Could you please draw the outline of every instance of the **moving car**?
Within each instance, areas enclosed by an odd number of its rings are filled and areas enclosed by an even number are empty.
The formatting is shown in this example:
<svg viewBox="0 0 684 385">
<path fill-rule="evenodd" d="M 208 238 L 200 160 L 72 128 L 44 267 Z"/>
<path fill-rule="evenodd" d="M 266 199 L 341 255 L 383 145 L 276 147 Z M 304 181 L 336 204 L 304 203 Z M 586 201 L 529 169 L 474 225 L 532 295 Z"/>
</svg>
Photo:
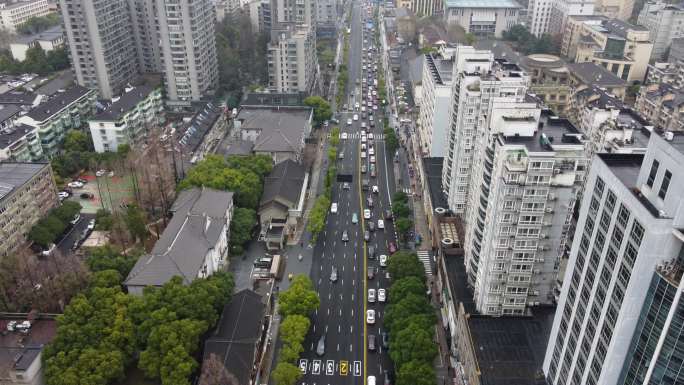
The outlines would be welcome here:
<svg viewBox="0 0 684 385">
<path fill-rule="evenodd" d="M 341 135 L 341 139 L 348 139 L 348 134 L 346 133 L 342 133 Z M 350 122 L 349 124 L 351 124 Z"/>
<path fill-rule="evenodd" d="M 371 217 L 371 211 L 368 209 L 364 209 L 364 219 L 370 219 Z"/>
<path fill-rule="evenodd" d="M 352 222 L 353 224 L 357 224 L 358 222 L 358 218 L 357 213 L 353 213 L 352 216 Z"/>
<path fill-rule="evenodd" d="M 369 148 L 368 152 L 371 156 L 375 155 L 374 149 L 373 148 Z M 369 136 L 373 134 L 371 134 L 368 136 L 371 138 L 373 138 Z"/>
<path fill-rule="evenodd" d="M 364 159 L 367 157 L 366 152 L 364 151 L 362 151 L 360 155 L 361 158 Z"/>
<path fill-rule="evenodd" d="M 376 336 L 372 334 L 368 335 L 368 350 L 371 351 L 375 351 L 376 349 Z"/>
<path fill-rule="evenodd" d="M 388 258 L 387 255 L 382 254 L 379 258 L 380 266 L 382 267 L 386 267 L 387 265 Z"/>
<path fill-rule="evenodd" d="M 79 221 L 81 217 L 80 218 L 80 214 L 76 214 L 72 220 L 70 221 L 71 225 L 75 225 Z"/>
<path fill-rule="evenodd" d="M 63 200 L 69 197 L 71 195 L 67 192 L 65 191 L 61 191 L 57 193 L 60 200 Z"/>
<path fill-rule="evenodd" d="M 350 189 L 350 185 L 349 182 L 344 182 L 343 184 L 343 188 L 344 190 L 348 190 Z"/>
<path fill-rule="evenodd" d="M 332 203 L 331 208 L 331 213 L 336 214 L 337 214 L 338 210 L 338 204 L 336 203 Z"/>
<path fill-rule="evenodd" d="M 338 278 L 338 273 L 336 268 L 334 267 L 333 267 L 331 272 L 330 279 L 331 282 L 336 282 Z"/>
<path fill-rule="evenodd" d="M 378 302 L 385 302 L 386 300 L 386 293 L 385 289 L 381 289 L 383 288 L 379 289 L 378 288 L 377 296 Z"/>
<path fill-rule="evenodd" d="M 343 242 L 345 242 L 349 241 L 349 238 L 347 230 L 344 230 L 342 234 L 342 237 L 341 238 Z"/>
<path fill-rule="evenodd" d="M 381 339 L 382 347 L 386 349 L 390 348 L 389 347 L 389 334 L 386 332 L 382 332 L 381 335 Z"/>
<path fill-rule="evenodd" d="M 323 356 L 325 353 L 325 340 L 326 334 L 324 333 L 319 340 L 317 344 L 316 353 L 319 356 Z"/>
<path fill-rule="evenodd" d="M 372 289 L 368 289 L 368 302 L 370 303 L 374 303 L 376 300 L 376 293 L 375 289 L 371 288 Z"/>
<path fill-rule="evenodd" d="M 375 163 L 376 159 L 375 156 L 371 155 L 370 157 L 370 161 L 371 163 Z"/>
<path fill-rule="evenodd" d="M 340 159 L 344 159 L 344 152 L 340 152 L 338 158 Z"/>
<path fill-rule="evenodd" d="M 371 266 L 367 268 L 369 269 L 368 270 L 367 275 L 369 280 L 372 280 L 374 278 L 375 274 L 375 268 Z"/>
<path fill-rule="evenodd" d="M 377 185 L 373 185 L 372 188 L 372 192 L 376 194 L 380 193 L 379 192 L 379 187 Z"/>
<path fill-rule="evenodd" d="M 386 211 L 385 209 L 385 219 L 388 220 L 392 220 L 393 218 L 391 210 L 387 209 Z"/>
<path fill-rule="evenodd" d="M 72 181 L 67 184 L 68 187 L 75 188 L 81 188 L 85 185 L 81 182 L 77 181 Z"/>
<path fill-rule="evenodd" d="M 94 195 L 93 193 L 85 192 L 83 193 L 81 193 L 80 196 L 81 199 L 94 199 Z"/>
<path fill-rule="evenodd" d="M 374 137 L 373 133 L 369 133 L 368 135 L 368 139 L 373 140 L 374 138 Z"/>
<path fill-rule="evenodd" d="M 353 116 L 353 120 L 356 121 L 360 120 L 359 119 L 359 115 L 358 114 L 354 114 Z"/>
<path fill-rule="evenodd" d="M 375 310 L 371 309 L 370 308 L 367 312 L 366 320 L 368 324 L 374 324 L 375 322 Z M 369 383 L 370 385 L 370 382 Z"/>
<path fill-rule="evenodd" d="M 348 126 L 352 125 L 352 119 L 347 119 L 347 124 Z"/>
<path fill-rule="evenodd" d="M 388 244 L 388 250 L 390 254 L 390 255 L 395 253 L 397 251 L 397 247 L 395 243 L 392 241 L 391 240 Z"/>
<path fill-rule="evenodd" d="M 366 164 L 362 164 L 361 167 L 361 173 L 366 173 L 367 171 L 367 166 Z"/>
<path fill-rule="evenodd" d="M 368 248 L 368 258 L 371 259 L 375 259 L 375 247 L 371 245 Z"/>
<path fill-rule="evenodd" d="M 372 232 L 375 231 L 375 222 L 372 222 L 372 221 L 368 223 L 369 230 Z"/>
<path fill-rule="evenodd" d="M 364 239 L 367 243 L 370 239 L 370 232 L 369 230 L 365 230 L 364 233 Z"/>
</svg>

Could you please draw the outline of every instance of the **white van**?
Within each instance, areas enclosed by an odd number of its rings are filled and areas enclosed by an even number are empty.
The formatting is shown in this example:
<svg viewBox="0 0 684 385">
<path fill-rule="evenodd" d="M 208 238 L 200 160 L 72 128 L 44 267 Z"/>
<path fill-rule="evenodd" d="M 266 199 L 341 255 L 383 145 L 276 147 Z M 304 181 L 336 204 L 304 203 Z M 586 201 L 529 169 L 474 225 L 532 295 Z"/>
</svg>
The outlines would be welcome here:
<svg viewBox="0 0 684 385">
<path fill-rule="evenodd" d="M 337 214 L 338 210 L 338 204 L 336 203 L 332 203 L 331 208 L 331 213 L 333 214 Z"/>
<path fill-rule="evenodd" d="M 375 376 L 368 376 L 367 385 L 376 385 L 376 380 Z"/>
</svg>

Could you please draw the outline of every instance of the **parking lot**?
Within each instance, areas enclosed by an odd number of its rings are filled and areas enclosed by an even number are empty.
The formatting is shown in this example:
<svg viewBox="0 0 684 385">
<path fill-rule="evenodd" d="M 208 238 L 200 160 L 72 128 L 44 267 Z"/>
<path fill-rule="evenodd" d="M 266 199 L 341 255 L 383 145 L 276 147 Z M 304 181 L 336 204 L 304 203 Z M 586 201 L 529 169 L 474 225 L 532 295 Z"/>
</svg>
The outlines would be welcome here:
<svg viewBox="0 0 684 385">
<path fill-rule="evenodd" d="M 106 209 L 110 211 L 118 209 L 122 203 L 127 203 L 132 202 L 134 197 L 133 190 L 133 185 L 130 177 L 114 175 L 110 177 L 108 174 L 99 177 L 92 173 L 88 173 L 79 177 L 87 182 L 82 188 L 71 188 L 73 194 L 68 199 L 79 203 L 83 206 L 82 213 L 89 214 L 94 214 L 100 209 Z M 88 199 L 80 198 L 83 193 L 92 194 L 92 198 Z"/>
</svg>

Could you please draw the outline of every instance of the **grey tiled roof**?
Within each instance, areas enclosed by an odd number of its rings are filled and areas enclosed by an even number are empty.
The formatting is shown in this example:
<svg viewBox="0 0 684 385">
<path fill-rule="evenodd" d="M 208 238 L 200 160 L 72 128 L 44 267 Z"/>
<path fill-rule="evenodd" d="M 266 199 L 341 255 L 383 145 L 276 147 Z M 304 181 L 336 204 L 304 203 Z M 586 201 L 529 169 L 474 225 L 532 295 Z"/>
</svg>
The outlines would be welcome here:
<svg viewBox="0 0 684 385">
<path fill-rule="evenodd" d="M 11 132 L 0 132 L 0 149 L 5 149 L 16 141 L 20 138 L 34 130 L 36 128 L 23 124 L 17 124 Z"/>
<path fill-rule="evenodd" d="M 51 98 L 45 102 L 40 104 L 27 113 L 27 116 L 39 122 L 45 121 L 65 108 L 75 101 L 88 94 L 91 90 L 81 86 L 75 85 L 77 86 L 72 87 L 61 93 L 56 94 Z"/>
<path fill-rule="evenodd" d="M 109 105 L 105 110 L 95 116 L 93 120 L 100 121 L 117 121 L 126 113 L 134 108 L 138 104 L 149 96 L 155 89 L 155 87 L 144 85 L 136 87 L 120 96 L 118 100 Z"/>
<path fill-rule="evenodd" d="M 265 178 L 264 187 L 264 192 L 261 201 L 262 206 L 281 197 L 290 202 L 296 205 L 299 199 L 306 173 L 306 169 L 301 165 L 289 159 L 275 165 L 271 173 Z"/>
<path fill-rule="evenodd" d="M 569 63 L 566 65 L 571 73 L 588 85 L 605 86 L 611 87 L 620 86 L 626 86 L 626 82 L 605 68 L 594 63 L 588 62 L 584 62 L 582 63 Z"/>
<path fill-rule="evenodd" d="M 299 151 L 299 144 L 308 128 L 310 120 L 312 116 L 313 111 L 310 107 L 297 108 L 293 107 L 273 108 L 269 108 L 243 107 L 239 112 L 236 119 L 241 121 L 241 129 L 252 130 L 257 129 L 262 131 L 256 140 L 254 146 L 253 151 L 258 152 L 280 152 Z"/>
<path fill-rule="evenodd" d="M 2 203 L 2 199 L 13 190 L 21 187 L 37 174 L 47 167 L 49 167 L 49 163 L 44 163 L 38 162 L 34 163 L 6 162 L 0 162 L 0 203 Z"/>
<path fill-rule="evenodd" d="M 177 198 L 171 210 L 174 214 L 171 220 L 154 247 L 151 253 L 140 258 L 127 277 L 125 284 L 129 286 L 160 286 L 167 282 L 174 276 L 180 276 L 187 285 L 197 277 L 198 273 L 204 262 L 205 254 L 214 247 L 220 236 L 226 221 L 225 213 L 231 205 L 233 193 L 206 188 L 193 188 L 181 192 Z"/>
</svg>

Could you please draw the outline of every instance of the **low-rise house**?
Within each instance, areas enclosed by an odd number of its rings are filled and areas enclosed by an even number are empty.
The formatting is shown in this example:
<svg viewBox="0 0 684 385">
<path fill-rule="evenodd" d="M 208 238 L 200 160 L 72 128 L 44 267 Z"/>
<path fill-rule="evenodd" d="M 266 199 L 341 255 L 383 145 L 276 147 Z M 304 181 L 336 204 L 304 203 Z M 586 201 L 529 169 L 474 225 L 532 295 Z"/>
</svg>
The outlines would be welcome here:
<svg viewBox="0 0 684 385">
<path fill-rule="evenodd" d="M 38 161 L 43 158 L 43 154 L 36 128 L 23 124 L 17 124 L 4 128 L 0 132 L 0 161 L 10 160 L 16 162 L 27 162 Z"/>
<path fill-rule="evenodd" d="M 606 68 L 590 62 L 584 62 L 582 63 L 568 63 L 567 67 L 569 71 L 569 84 L 575 89 L 584 86 L 595 86 L 603 88 L 608 92 L 622 99 L 626 96 L 627 82 L 606 69 Z"/>
<path fill-rule="evenodd" d="M 42 319 L 38 320 L 27 320 L 26 318 L 12 319 L 0 319 L 0 366 L 0 384 L 5 385 L 42 385 L 46 383 L 44 378 L 42 362 L 42 352 L 45 345 L 51 342 L 56 337 L 57 324 L 55 320 Z"/>
<path fill-rule="evenodd" d="M 64 45 L 64 35 L 61 26 L 56 26 L 44 31 L 36 34 L 25 36 L 18 36 L 10 45 L 10 51 L 13 58 L 18 61 L 24 61 L 26 58 L 26 52 L 31 48 L 39 46 L 44 52 L 49 52 L 61 47 Z"/>
<path fill-rule="evenodd" d="M 264 189 L 259 208 L 258 214 L 262 232 L 261 236 L 269 250 L 282 249 L 286 237 L 293 235 L 305 208 L 306 189 L 308 184 L 309 175 L 304 166 L 289 159 L 275 165 L 270 174 L 265 178 Z"/>
<path fill-rule="evenodd" d="M 43 98 L 36 94 L 31 92 L 27 92 L 14 90 L 11 90 L 0 94 L 0 105 L 6 106 L 7 105 L 15 105 L 21 107 L 23 111 L 28 111 L 32 108 L 36 107 L 42 100 Z"/>
<path fill-rule="evenodd" d="M 50 163 L 24 163 L 0 162 L 0 240 L 0 259 L 14 251 L 25 242 L 25 238 L 32 226 L 58 204 L 57 191 Z"/>
<path fill-rule="evenodd" d="M 684 131 L 684 91 L 669 84 L 662 83 L 642 86 L 636 100 L 635 109 L 638 113 L 653 124 L 656 129 L 668 131 Z"/>
<path fill-rule="evenodd" d="M 19 118 L 18 122 L 37 128 L 45 156 L 52 157 L 57 153 L 67 131 L 80 128 L 95 111 L 97 91 L 79 86 L 75 86 L 65 91 L 58 93 L 29 111 L 26 115 Z"/>
<path fill-rule="evenodd" d="M 158 287 L 163 285 L 175 276 L 180 276 L 186 285 L 198 278 L 206 278 L 227 265 L 230 222 L 233 214 L 233 193 L 206 188 L 193 188 L 180 192 L 171 209 L 173 216 L 151 253 L 141 257 L 129 274 L 124 283 L 129 293 L 141 295 L 145 287 L 151 286 Z"/>
<path fill-rule="evenodd" d="M 150 129 L 155 128 L 164 122 L 163 103 L 160 88 L 144 85 L 126 89 L 124 94 L 114 100 L 109 106 L 89 120 L 88 124 L 96 152 L 117 151 L 118 147 L 123 144 L 138 145 L 146 137 Z"/>
<path fill-rule="evenodd" d="M 225 133 L 228 127 L 226 116 L 224 109 L 213 103 L 209 102 L 199 108 L 188 124 L 184 126 L 182 130 L 178 130 L 181 134 L 178 142 L 182 147 L 184 153 L 193 154 L 190 163 L 194 164 L 202 159 L 213 150 Z"/>
<path fill-rule="evenodd" d="M 261 383 L 262 367 L 267 349 L 273 345 L 269 333 L 272 312 L 270 298 L 270 292 L 263 296 L 251 290 L 245 289 L 233 295 L 230 303 L 225 305 L 215 331 L 212 336 L 208 338 L 204 345 L 203 366 L 207 364 L 212 357 L 218 360 L 228 374 L 234 376 L 236 384 L 244 385 Z"/>
<path fill-rule="evenodd" d="M 300 163 L 302 158 L 306 140 L 310 135 L 312 129 L 313 109 L 309 107 L 277 107 L 267 106 L 257 107 L 241 107 L 234 121 L 234 125 L 242 140 L 248 140 L 254 143 L 253 152 L 258 155 L 268 155 L 277 163 L 290 159 Z"/>
</svg>

